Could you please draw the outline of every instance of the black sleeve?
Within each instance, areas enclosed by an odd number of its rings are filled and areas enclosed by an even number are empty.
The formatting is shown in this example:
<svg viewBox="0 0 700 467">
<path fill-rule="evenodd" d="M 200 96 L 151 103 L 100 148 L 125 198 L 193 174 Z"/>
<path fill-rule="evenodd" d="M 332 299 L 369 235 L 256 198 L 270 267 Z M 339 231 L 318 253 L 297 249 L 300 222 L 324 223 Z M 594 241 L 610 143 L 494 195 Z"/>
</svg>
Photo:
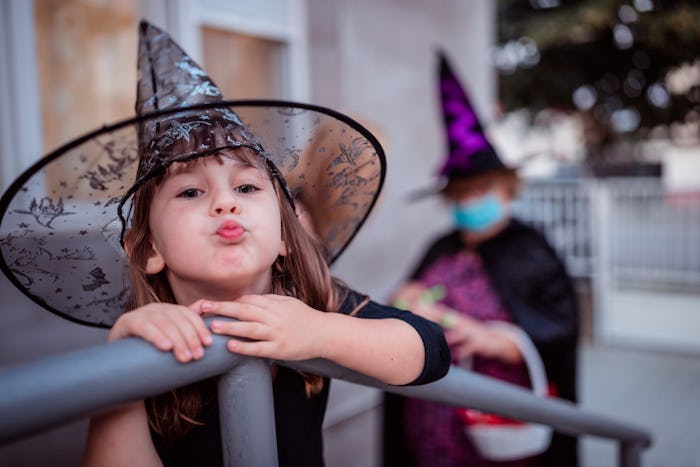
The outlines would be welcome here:
<svg viewBox="0 0 700 467">
<path fill-rule="evenodd" d="M 418 385 L 430 383 L 443 377 L 448 371 L 451 361 L 450 351 L 445 339 L 442 328 L 436 323 L 414 314 L 409 311 L 383 305 L 370 300 L 366 304 L 362 305 L 365 296 L 351 290 L 343 303 L 340 312 L 347 314 L 351 313 L 359 306 L 361 307 L 355 316 L 366 319 L 373 319 L 396 318 L 409 324 L 417 331 L 423 341 L 425 352 L 425 361 L 423 370 L 417 378 L 406 385 Z"/>
</svg>

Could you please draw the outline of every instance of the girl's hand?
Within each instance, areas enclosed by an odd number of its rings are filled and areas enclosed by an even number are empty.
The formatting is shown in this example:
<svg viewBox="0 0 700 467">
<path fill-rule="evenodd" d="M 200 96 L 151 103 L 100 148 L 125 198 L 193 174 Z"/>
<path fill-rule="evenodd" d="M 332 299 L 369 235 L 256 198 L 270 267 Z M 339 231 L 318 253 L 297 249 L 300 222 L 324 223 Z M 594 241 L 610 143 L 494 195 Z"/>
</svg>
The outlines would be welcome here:
<svg viewBox="0 0 700 467">
<path fill-rule="evenodd" d="M 445 317 L 452 317 L 452 315 L 456 314 L 452 309 L 440 304 L 432 304 L 419 301 L 415 305 L 414 307 L 410 309 L 413 313 L 423 317 L 439 324 L 446 328 L 449 326 L 446 323 L 450 322 Z"/>
<path fill-rule="evenodd" d="M 421 296 L 427 291 L 427 288 L 419 282 L 415 281 L 412 281 L 405 284 L 394 293 L 392 302 L 395 307 L 408 310 L 413 310 L 420 301 Z"/>
<path fill-rule="evenodd" d="M 436 286 L 428 288 L 416 281 L 412 281 L 400 288 L 394 296 L 394 306 L 398 308 L 409 310 L 414 313 L 432 321 L 439 323 L 441 318 L 450 310 L 444 306 L 436 303 L 439 300 L 444 296 L 444 288 L 440 286 Z"/>
<path fill-rule="evenodd" d="M 120 316 L 111 329 L 108 338 L 109 342 L 128 337 L 139 337 L 149 342 L 161 351 L 172 351 L 175 357 L 179 362 L 184 363 L 202 358 L 204 354 L 204 347 L 212 344 L 212 337 L 201 316 L 201 300 L 188 307 L 166 303 L 152 303 L 128 312 Z"/>
<path fill-rule="evenodd" d="M 453 353 L 459 360 L 477 355 L 485 357 L 498 359 L 507 363 L 517 363 L 523 358 L 516 344 L 502 333 L 496 332 L 485 324 L 470 317 L 452 312 L 450 328 L 445 331 L 446 339 L 451 348 Z"/>
<path fill-rule="evenodd" d="M 205 313 L 235 318 L 236 322 L 216 320 L 211 322 L 211 329 L 213 333 L 235 337 L 226 344 L 229 350 L 238 354 L 284 360 L 301 360 L 319 357 L 321 352 L 317 347 L 323 332 L 322 325 L 325 314 L 315 310 L 296 298 L 276 295 L 248 295 L 231 302 L 220 302 L 206 301 L 201 303 L 200 310 Z"/>
</svg>

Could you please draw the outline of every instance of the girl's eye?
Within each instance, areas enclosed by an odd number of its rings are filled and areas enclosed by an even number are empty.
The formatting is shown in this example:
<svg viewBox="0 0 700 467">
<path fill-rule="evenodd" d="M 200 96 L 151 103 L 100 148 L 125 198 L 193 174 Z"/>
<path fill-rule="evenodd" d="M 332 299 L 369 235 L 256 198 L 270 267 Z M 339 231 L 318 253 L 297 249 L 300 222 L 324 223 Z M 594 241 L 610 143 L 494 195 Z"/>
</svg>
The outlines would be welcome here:
<svg viewBox="0 0 700 467">
<path fill-rule="evenodd" d="M 202 192 L 200 189 L 194 188 L 188 188 L 180 193 L 177 197 L 190 198 L 194 198 L 199 196 Z"/>
<path fill-rule="evenodd" d="M 259 189 L 255 186 L 251 184 L 244 184 L 237 187 L 236 190 L 237 191 L 241 193 L 246 194 L 252 193 L 258 190 Z"/>
</svg>

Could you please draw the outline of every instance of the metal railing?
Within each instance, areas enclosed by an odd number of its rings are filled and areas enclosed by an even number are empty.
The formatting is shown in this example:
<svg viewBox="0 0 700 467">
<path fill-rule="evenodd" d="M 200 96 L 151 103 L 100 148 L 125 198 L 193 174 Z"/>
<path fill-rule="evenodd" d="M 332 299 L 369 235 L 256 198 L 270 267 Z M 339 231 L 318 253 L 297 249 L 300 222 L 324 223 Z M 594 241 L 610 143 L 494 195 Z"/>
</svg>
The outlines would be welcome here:
<svg viewBox="0 0 700 467">
<path fill-rule="evenodd" d="M 453 366 L 445 377 L 435 382 L 420 386 L 391 386 L 327 361 L 318 359 L 300 362 L 270 361 L 234 355 L 225 348 L 226 337 L 216 336 L 204 359 L 183 365 L 176 362 L 170 353 L 161 352 L 141 339 L 132 338 L 41 359 L 25 365 L 0 370 L 0 443 L 5 443 L 127 402 L 146 398 L 209 377 L 220 375 L 218 382 L 219 400 L 243 401 L 231 409 L 231 404 L 220 403 L 223 454 L 226 466 L 277 466 L 272 388 L 269 367 L 272 363 L 369 386 L 406 396 L 420 398 L 458 406 L 474 408 L 512 418 L 549 425 L 558 431 L 573 435 L 590 435 L 619 441 L 619 465 L 625 467 L 640 467 L 642 451 L 652 443 L 647 431 L 607 417 L 588 412 L 565 400 L 538 398 L 525 389 L 475 374 Z"/>
<path fill-rule="evenodd" d="M 643 287 L 671 287 L 700 291 L 700 193 L 680 195 L 666 190 L 659 178 L 600 179 L 561 179 L 528 181 L 514 207 L 517 215 L 542 230 L 566 262 L 570 273 L 576 277 L 591 277 L 604 267 L 610 280 L 616 284 Z"/>
<path fill-rule="evenodd" d="M 524 185 L 521 195 L 514 203 L 514 211 L 517 216 L 538 228 L 547 235 L 548 239 L 566 263 L 569 273 L 575 277 L 590 277 L 593 270 L 594 253 L 592 237 L 592 226 L 595 221 L 593 207 L 591 200 L 595 196 L 592 184 L 577 179 L 549 180 L 531 180 Z"/>
</svg>

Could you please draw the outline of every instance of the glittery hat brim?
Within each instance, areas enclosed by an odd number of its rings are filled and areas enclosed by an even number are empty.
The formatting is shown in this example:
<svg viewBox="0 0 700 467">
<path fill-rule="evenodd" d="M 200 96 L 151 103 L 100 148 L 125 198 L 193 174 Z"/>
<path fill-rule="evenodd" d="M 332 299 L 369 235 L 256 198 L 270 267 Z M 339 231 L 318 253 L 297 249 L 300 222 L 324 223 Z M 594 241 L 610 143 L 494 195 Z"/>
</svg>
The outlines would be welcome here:
<svg viewBox="0 0 700 467">
<path fill-rule="evenodd" d="M 135 183 L 139 156 L 137 128 L 146 121 L 162 118 L 164 111 L 123 121 L 80 137 L 46 156 L 22 174 L 0 198 L 0 268 L 18 289 L 41 306 L 63 317 L 81 323 L 108 328 L 125 309 L 129 295 L 125 255 L 120 243 L 122 226 L 117 207 Z M 375 204 L 385 178 L 385 158 L 382 148 L 374 136 L 356 121 L 335 111 L 312 105 L 279 101 L 224 101 L 172 111 L 178 112 L 219 107 L 233 110 L 259 139 L 261 157 L 268 158 L 280 172 L 294 197 L 304 204 L 332 262 L 340 255 L 357 233 Z M 211 148 L 182 156 L 190 159 L 217 152 Z"/>
</svg>

